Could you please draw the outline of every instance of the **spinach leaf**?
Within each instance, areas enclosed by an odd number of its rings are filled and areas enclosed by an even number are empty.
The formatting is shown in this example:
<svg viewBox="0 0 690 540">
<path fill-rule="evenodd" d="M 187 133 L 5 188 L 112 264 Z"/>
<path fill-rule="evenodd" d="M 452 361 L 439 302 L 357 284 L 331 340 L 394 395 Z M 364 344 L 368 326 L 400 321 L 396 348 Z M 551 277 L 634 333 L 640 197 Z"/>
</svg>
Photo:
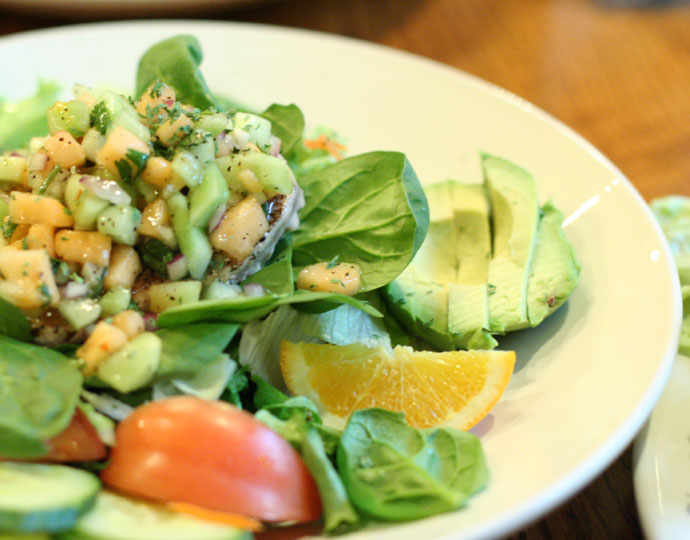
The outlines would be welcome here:
<svg viewBox="0 0 690 540">
<path fill-rule="evenodd" d="M 258 388 L 254 398 L 256 405 L 263 406 L 254 416 L 285 438 L 299 451 L 306 465 L 309 469 L 318 487 L 323 507 L 325 533 L 344 532 L 351 529 L 360 522 L 359 516 L 350 502 L 345 488 L 331 460 L 335 453 L 340 436 L 339 432 L 323 426 L 315 405 L 307 398 L 300 396 L 290 398 L 259 377 L 252 377 Z"/>
<path fill-rule="evenodd" d="M 273 294 L 291 294 L 294 290 L 293 276 L 291 260 L 292 256 L 292 252 L 290 243 L 284 236 L 277 244 L 272 257 L 263 268 L 243 281 L 242 285 L 253 283 L 257 283 L 263 286 L 266 291 Z"/>
<path fill-rule="evenodd" d="M 305 123 L 303 114 L 299 107 L 293 104 L 288 105 L 272 104 L 260 115 L 271 121 L 272 133 L 281 140 L 281 147 L 280 151 L 282 155 L 287 155 L 300 140 L 305 127 Z"/>
<path fill-rule="evenodd" d="M 43 136 L 48 130 L 46 111 L 56 100 L 60 91 L 58 83 L 39 81 L 39 87 L 35 96 L 16 102 L 9 102 L 0 100 L 0 151 L 11 150 L 24 147 L 33 136 Z"/>
<path fill-rule="evenodd" d="M 246 371 L 240 368 L 231 376 L 220 399 L 229 403 L 239 408 L 244 408 L 243 395 L 244 391 L 248 389 L 249 385 L 249 377 Z"/>
<path fill-rule="evenodd" d="M 310 471 L 318 487 L 323 508 L 324 533 L 341 533 L 352 529 L 360 522 L 360 518 L 350 501 L 345 487 L 341 478 L 327 455 L 322 438 L 315 429 L 310 429 L 303 438 L 301 449 L 301 455 L 305 464 Z"/>
<path fill-rule="evenodd" d="M 199 69 L 203 56 L 201 46 L 197 38 L 191 35 L 178 35 L 156 43 L 147 50 L 139 61 L 136 79 L 136 96 L 141 96 L 153 82 L 160 81 L 174 88 L 178 100 L 203 110 L 213 107 L 219 108 L 217 101 L 209 90 Z"/>
<path fill-rule="evenodd" d="M 159 315 L 157 323 L 160 328 L 169 327 L 201 321 L 222 321 L 242 324 L 253 320 L 262 318 L 281 305 L 306 303 L 320 301 L 326 301 L 334 307 L 341 304 L 349 304 L 375 317 L 381 317 L 380 312 L 367 303 L 349 296 L 333 293 L 298 290 L 289 295 L 267 295 L 260 297 L 238 297 L 215 300 L 203 300 L 169 308 Z"/>
<path fill-rule="evenodd" d="M 0 417 L 0 455 L 11 458 L 30 458 L 42 456 L 48 451 L 45 441 L 63 431 L 70 421 L 76 408 L 83 379 L 80 371 L 70 359 L 50 349 L 21 342 L 5 336 L 0 336 Z"/>
<path fill-rule="evenodd" d="M 478 439 L 471 433 L 442 428 L 436 429 L 418 430 L 407 425 L 402 414 L 379 409 L 367 409 L 353 413 L 340 440 L 337 451 L 337 466 L 351 500 L 358 510 L 375 518 L 394 521 L 418 519 L 460 508 L 469 496 L 485 485 L 488 476 L 485 459 Z"/>
<path fill-rule="evenodd" d="M 215 362 L 234 336 L 238 329 L 237 324 L 223 323 L 201 323 L 199 324 L 177 326 L 173 328 L 163 328 L 155 332 L 162 341 L 162 347 L 160 363 L 154 380 L 158 381 L 183 377 L 189 377 L 197 373 L 201 367 Z"/>
<path fill-rule="evenodd" d="M 31 325 L 23 312 L 18 308 L 0 297 L 0 333 L 20 341 L 29 342 L 32 340 L 31 329 Z"/>
<path fill-rule="evenodd" d="M 427 201 L 417 177 L 403 153 L 395 152 L 372 152 L 345 159 L 325 168 L 311 172 L 300 178 L 300 184 L 305 191 L 306 205 L 300 212 L 300 225 L 293 235 L 293 263 L 296 272 L 305 266 L 339 257 L 340 261 L 355 264 L 361 268 L 363 291 L 376 289 L 390 282 L 408 265 L 421 244 L 427 232 L 429 219 Z"/>
</svg>

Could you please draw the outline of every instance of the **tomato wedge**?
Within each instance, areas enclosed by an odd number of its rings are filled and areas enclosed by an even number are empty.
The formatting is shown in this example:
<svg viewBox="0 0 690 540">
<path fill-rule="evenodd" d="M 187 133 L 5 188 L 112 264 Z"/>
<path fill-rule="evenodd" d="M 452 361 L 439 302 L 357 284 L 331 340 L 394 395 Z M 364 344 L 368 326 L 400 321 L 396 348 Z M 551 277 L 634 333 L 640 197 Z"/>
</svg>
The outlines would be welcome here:
<svg viewBox="0 0 690 540">
<path fill-rule="evenodd" d="M 100 473 L 105 484 L 128 493 L 164 502 L 186 502 L 212 510 L 246 515 L 263 521 L 274 522 L 289 521 L 306 522 L 318 519 L 321 514 L 321 504 L 316 484 L 296 451 L 287 441 L 246 412 L 223 402 L 208 401 L 188 396 L 180 396 L 153 402 L 139 407 L 116 428 L 116 447 L 112 450 L 110 465 Z"/>
<path fill-rule="evenodd" d="M 62 462 L 78 462 L 99 460 L 105 457 L 107 452 L 105 446 L 99 437 L 98 433 L 81 409 L 77 408 L 73 417 L 67 428 L 59 434 L 47 441 L 49 452 L 46 456 L 39 458 L 38 461 Z"/>
</svg>

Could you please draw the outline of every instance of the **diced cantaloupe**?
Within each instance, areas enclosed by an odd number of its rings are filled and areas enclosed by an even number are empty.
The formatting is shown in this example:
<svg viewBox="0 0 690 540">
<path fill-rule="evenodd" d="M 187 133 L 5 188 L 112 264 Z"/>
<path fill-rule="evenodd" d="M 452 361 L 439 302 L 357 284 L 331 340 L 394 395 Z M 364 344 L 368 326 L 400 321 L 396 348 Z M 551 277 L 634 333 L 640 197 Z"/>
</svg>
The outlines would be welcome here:
<svg viewBox="0 0 690 540">
<path fill-rule="evenodd" d="M 44 142 L 44 147 L 53 162 L 62 167 L 68 169 L 74 166 L 80 166 L 84 164 L 86 160 L 86 153 L 78 141 L 67 131 L 58 131 Z"/>
<path fill-rule="evenodd" d="M 228 210 L 221 223 L 210 236 L 211 243 L 216 250 L 223 251 L 235 262 L 241 262 L 252 253 L 255 246 L 268 230 L 268 222 L 261 205 L 255 197 L 250 195 Z"/>
<path fill-rule="evenodd" d="M 70 227 L 74 225 L 74 218 L 66 207 L 59 201 L 55 198 L 16 191 L 10 193 L 9 208 L 9 215 L 12 222 L 18 224 L 30 224 L 40 223 L 54 227 Z"/>
<path fill-rule="evenodd" d="M 94 231 L 77 231 L 66 229 L 56 231 L 54 243 L 57 256 L 61 259 L 70 262 L 82 263 L 89 262 L 101 266 L 106 266 L 109 264 L 112 246 L 112 240 L 110 236 L 103 235 Z"/>
<path fill-rule="evenodd" d="M 76 352 L 76 356 L 84 362 L 84 366 L 83 371 L 85 375 L 93 374 L 97 368 L 99 363 L 113 353 L 128 343 L 128 335 L 121 329 L 104 321 L 99 321 L 83 345 Z"/>
<path fill-rule="evenodd" d="M 138 172 L 137 164 L 132 161 L 128 155 L 132 156 L 132 152 L 139 154 L 144 154 L 149 155 L 151 151 L 148 145 L 136 136 L 123 128 L 119 126 L 112 130 L 105 143 L 97 155 L 97 164 L 104 167 L 119 178 L 127 180 L 127 178 L 122 178 L 122 164 L 126 164 L 125 168 L 130 169 L 132 179 Z"/>
<path fill-rule="evenodd" d="M 54 238 L 54 227 L 41 223 L 37 223 L 30 226 L 29 230 L 26 236 L 26 249 L 42 249 L 46 250 L 50 257 L 55 257 Z"/>
<path fill-rule="evenodd" d="M 30 309 L 42 307 L 49 305 L 55 306 L 59 303 L 60 297 L 52 270 L 50 259 L 47 252 L 42 249 L 20 250 L 5 247 L 0 250 L 0 273 L 3 279 L 0 283 L 0 294 L 16 306 L 26 309 Z"/>
<path fill-rule="evenodd" d="M 145 323 L 143 317 L 137 311 L 131 310 L 127 310 L 114 315 L 111 323 L 125 332 L 130 340 L 145 331 Z"/>
<path fill-rule="evenodd" d="M 104 289 L 109 290 L 119 285 L 127 290 L 132 288 L 137 277 L 142 270 L 141 262 L 138 254 L 132 247 L 120 244 L 116 244 L 113 248 L 107 273 L 104 282 Z"/>
</svg>

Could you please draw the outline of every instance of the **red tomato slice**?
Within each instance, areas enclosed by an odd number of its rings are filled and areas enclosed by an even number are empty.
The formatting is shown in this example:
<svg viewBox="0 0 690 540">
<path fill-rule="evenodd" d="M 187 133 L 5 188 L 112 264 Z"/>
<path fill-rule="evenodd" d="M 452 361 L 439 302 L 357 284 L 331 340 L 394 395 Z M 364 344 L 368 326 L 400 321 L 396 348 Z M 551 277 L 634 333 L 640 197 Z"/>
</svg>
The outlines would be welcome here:
<svg viewBox="0 0 690 540">
<path fill-rule="evenodd" d="M 49 453 L 36 461 L 63 462 L 76 462 L 100 460 L 106 456 L 106 447 L 100 439 L 96 430 L 81 410 L 77 408 L 71 422 L 65 430 L 48 441 Z"/>
<path fill-rule="evenodd" d="M 110 465 L 100 473 L 104 483 L 122 491 L 164 502 L 187 502 L 213 510 L 242 514 L 269 522 L 291 521 L 306 522 L 318 519 L 321 514 L 321 504 L 316 484 L 296 451 L 287 441 L 246 412 L 223 402 L 207 401 L 188 396 L 180 396 L 149 403 L 138 408 L 116 428 L 116 447 L 112 450 Z"/>
</svg>

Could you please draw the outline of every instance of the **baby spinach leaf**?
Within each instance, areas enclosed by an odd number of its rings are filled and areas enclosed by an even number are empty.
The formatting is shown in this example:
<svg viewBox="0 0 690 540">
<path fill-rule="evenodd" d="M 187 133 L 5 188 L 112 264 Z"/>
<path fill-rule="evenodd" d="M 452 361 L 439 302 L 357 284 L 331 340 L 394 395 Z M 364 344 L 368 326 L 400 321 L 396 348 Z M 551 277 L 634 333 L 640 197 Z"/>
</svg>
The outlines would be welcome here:
<svg viewBox="0 0 690 540">
<path fill-rule="evenodd" d="M 136 97 L 141 96 L 153 82 L 160 81 L 174 88 L 176 92 L 176 98 L 182 102 L 203 110 L 212 107 L 219 108 L 216 100 L 209 90 L 199 69 L 203 56 L 201 46 L 197 38 L 191 35 L 178 35 L 159 42 L 155 44 L 144 53 L 139 62 L 136 79 Z"/>
<path fill-rule="evenodd" d="M 276 246 L 273 256 L 262 269 L 250 276 L 242 282 L 242 285 L 253 283 L 261 284 L 267 292 L 274 294 L 291 294 L 294 290 L 293 276 L 291 260 L 292 256 L 291 244 L 283 237 Z"/>
<path fill-rule="evenodd" d="M 370 516 L 383 520 L 400 521 L 418 519 L 460 508 L 469 496 L 483 486 L 487 479 L 486 465 L 479 441 L 473 434 L 446 429 L 418 430 L 406 424 L 403 414 L 379 409 L 367 409 L 353 413 L 340 440 L 337 452 L 337 467 L 351 500 L 357 509 Z"/>
<path fill-rule="evenodd" d="M 305 125 L 304 117 L 302 112 L 297 105 L 292 104 L 288 105 L 272 104 L 260 115 L 271 121 L 272 133 L 281 140 L 281 154 L 285 155 L 289 154 L 293 147 L 298 143 L 302 136 Z"/>
<path fill-rule="evenodd" d="M 325 168 L 311 172 L 300 178 L 300 184 L 305 191 L 306 205 L 300 212 L 300 225 L 293 235 L 293 262 L 296 272 L 305 266 L 339 257 L 340 261 L 358 265 L 361 271 L 363 291 L 373 290 L 386 284 L 399 275 L 412 259 L 426 235 L 429 220 L 427 200 L 415 173 L 404 154 L 396 152 L 372 152 L 345 159 Z"/>
<path fill-rule="evenodd" d="M 301 454 L 304 462 L 310 471 L 318 487 L 323 507 L 323 513 L 324 533 L 341 533 L 352 529 L 361 521 L 349 498 L 343 482 L 329 458 L 326 452 L 323 441 L 316 429 L 310 429 L 304 437 L 301 447 Z"/>
<path fill-rule="evenodd" d="M 25 315 L 20 309 L 6 301 L 0 297 L 0 333 L 20 341 L 28 342 L 32 341 L 31 326 Z"/>
<path fill-rule="evenodd" d="M 64 430 L 74 414 L 82 384 L 82 373 L 70 359 L 50 349 L 21 342 L 5 336 L 0 336 L 0 419 L 0 455 L 12 458 L 27 458 L 38 457 L 49 451 L 44 442 Z"/>
<path fill-rule="evenodd" d="M 281 305 L 324 301 L 336 307 L 341 304 L 348 304 L 358 308 L 375 317 L 381 317 L 380 312 L 367 303 L 349 296 L 333 293 L 298 290 L 289 295 L 267 295 L 259 297 L 238 297 L 215 300 L 203 300 L 169 308 L 159 315 L 157 323 L 160 328 L 169 327 L 201 321 L 222 321 L 243 324 L 249 321 L 262 318 Z"/>
<path fill-rule="evenodd" d="M 194 376 L 200 368 L 217 360 L 219 355 L 225 350 L 239 328 L 236 324 L 226 323 L 201 323 L 199 324 L 177 326 L 173 328 L 164 328 L 155 332 L 162 341 L 162 347 L 160 363 L 155 377 L 156 381 L 176 378 Z"/>
</svg>

